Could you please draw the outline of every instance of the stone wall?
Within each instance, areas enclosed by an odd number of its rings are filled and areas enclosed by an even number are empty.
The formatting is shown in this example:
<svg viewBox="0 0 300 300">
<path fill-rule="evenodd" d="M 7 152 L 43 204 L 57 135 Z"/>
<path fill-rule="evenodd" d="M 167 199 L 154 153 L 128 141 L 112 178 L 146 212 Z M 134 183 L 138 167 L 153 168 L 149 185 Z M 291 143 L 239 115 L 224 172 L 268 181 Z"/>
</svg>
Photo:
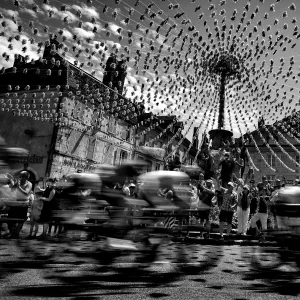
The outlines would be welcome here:
<svg viewBox="0 0 300 300">
<path fill-rule="evenodd" d="M 8 147 L 18 147 L 23 148 L 29 151 L 30 155 L 28 159 L 29 168 L 38 175 L 38 179 L 46 175 L 46 168 L 48 157 L 48 153 L 50 148 L 54 125 L 48 122 L 37 121 L 30 117 L 18 116 L 13 116 L 13 114 L 6 112 L 0 112 L 0 134 L 5 140 Z M 21 162 L 16 162 L 11 166 L 16 171 L 24 168 L 24 162 L 26 162 L 26 157 L 25 160 Z M 36 160 L 34 157 L 35 154 Z"/>
<path fill-rule="evenodd" d="M 99 126 L 97 130 L 89 129 L 84 125 L 89 125 L 93 112 L 92 110 L 85 109 L 84 116 L 74 117 L 74 108 L 78 104 L 70 102 L 66 97 L 64 100 L 64 111 L 70 118 L 72 123 L 72 127 L 65 126 L 59 129 L 55 148 L 57 155 L 53 161 L 52 176 L 59 177 L 69 175 L 79 169 L 86 171 L 93 171 L 93 166 L 97 164 L 106 164 L 119 165 L 123 157 L 131 158 L 134 138 L 133 131 L 125 121 L 117 120 L 111 116 L 105 114 L 101 114 L 97 122 Z"/>
<path fill-rule="evenodd" d="M 64 129 L 59 129 L 56 146 L 57 155 L 53 162 L 52 170 L 52 174 L 56 174 L 55 176 L 61 177 L 63 175 L 68 175 L 72 172 L 74 172 L 78 169 L 82 169 L 93 170 L 93 168 L 88 168 L 98 164 L 105 164 L 120 165 L 121 152 L 126 152 L 126 158 L 130 158 L 133 150 L 133 145 L 127 142 L 119 144 L 122 140 L 112 135 L 108 135 L 102 131 L 92 135 L 91 132 L 80 132 L 70 128 Z M 74 164 L 62 164 L 62 163 L 68 161 Z M 85 165 L 82 167 L 79 165 L 81 164 Z"/>
</svg>

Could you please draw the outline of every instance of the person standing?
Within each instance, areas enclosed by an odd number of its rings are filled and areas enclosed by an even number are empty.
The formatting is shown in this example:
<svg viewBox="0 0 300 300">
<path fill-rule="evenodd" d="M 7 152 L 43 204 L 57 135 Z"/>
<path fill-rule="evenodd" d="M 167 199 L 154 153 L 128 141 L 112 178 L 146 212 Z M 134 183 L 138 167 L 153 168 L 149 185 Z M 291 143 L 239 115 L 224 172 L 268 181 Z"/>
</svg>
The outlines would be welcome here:
<svg viewBox="0 0 300 300">
<path fill-rule="evenodd" d="M 250 183 L 253 179 L 254 181 L 254 170 L 252 166 L 249 166 L 249 169 L 247 174 L 246 175 L 244 180 L 245 184 L 246 184 L 249 179 Z"/>
<path fill-rule="evenodd" d="M 258 190 L 256 186 L 255 185 L 255 180 L 250 180 L 249 194 L 250 202 L 250 218 L 256 213 L 258 205 Z"/>
<path fill-rule="evenodd" d="M 220 161 L 219 166 L 220 167 L 221 165 L 221 170 L 220 174 L 221 184 L 223 188 L 227 187 L 228 182 L 230 182 L 232 178 L 232 174 L 234 167 L 234 163 L 232 159 L 231 160 L 229 154 L 227 151 L 224 155 L 224 159 Z"/>
<path fill-rule="evenodd" d="M 203 173 L 200 173 L 199 176 L 198 180 L 198 184 L 200 184 L 200 185 L 204 183 L 206 181 L 204 179 L 205 177 Z"/>
<path fill-rule="evenodd" d="M 199 184 L 198 189 L 199 187 L 199 196 L 198 215 L 200 223 L 200 227 L 201 226 L 201 222 L 202 220 L 202 225 L 203 227 L 205 222 L 206 231 L 206 235 L 204 237 L 209 239 L 210 235 L 211 226 L 209 218 L 212 205 L 212 200 L 215 195 L 215 192 L 213 188 L 213 184 L 212 180 L 206 180 L 205 184 Z"/>
<path fill-rule="evenodd" d="M 244 185 L 243 190 L 238 196 L 237 214 L 238 220 L 238 234 L 245 235 L 246 235 L 247 224 L 249 217 L 250 211 L 250 207 L 251 199 L 249 193 L 249 187 L 246 185 Z"/>
<path fill-rule="evenodd" d="M 263 183 L 259 183 L 258 186 L 258 209 L 256 213 L 254 215 L 251 220 L 250 227 L 250 231 L 252 231 L 257 228 L 256 222 L 260 221 L 261 223 L 262 231 L 268 230 L 267 229 L 268 209 L 269 202 L 270 198 L 270 194 L 268 189 L 266 188 L 268 187 L 264 187 Z M 260 240 L 263 241 L 265 240 L 265 236 L 264 232 L 261 232 L 260 236 Z"/>
<path fill-rule="evenodd" d="M 243 166 L 241 168 L 241 177 L 242 179 L 245 171 L 246 163 L 248 158 L 247 153 L 247 148 L 246 143 L 244 143 L 241 148 L 240 157 L 242 158 L 243 162 Z"/>
<path fill-rule="evenodd" d="M 9 229 L 11 233 L 11 237 L 18 238 L 19 234 L 22 229 L 23 225 L 27 218 L 27 214 L 29 203 L 29 198 L 32 188 L 32 184 L 28 180 L 30 174 L 26 171 L 22 171 L 19 176 L 19 178 L 15 184 L 14 183 L 13 189 L 15 189 L 17 202 L 15 206 L 11 206 L 8 213 L 8 218 L 14 219 L 18 219 L 17 222 L 9 226 Z"/>
<path fill-rule="evenodd" d="M 232 225 L 233 215 L 236 208 L 238 202 L 238 198 L 237 194 L 234 190 L 234 185 L 232 182 L 228 182 L 227 187 L 227 189 L 221 187 L 221 191 L 223 192 L 223 199 L 222 204 L 220 209 L 220 213 L 219 217 L 220 221 L 220 236 L 222 241 L 224 239 L 223 235 L 224 227 L 224 222 L 228 223 L 227 224 L 227 235 L 230 235 Z"/>
<path fill-rule="evenodd" d="M 50 178 L 47 183 L 47 188 L 44 190 L 39 189 L 44 192 L 43 193 L 43 197 L 39 198 L 44 202 L 40 218 L 40 223 L 44 224 L 43 225 L 43 233 L 37 238 L 41 239 L 45 238 L 49 227 L 49 224 L 52 220 L 52 205 L 51 201 L 52 201 L 54 197 L 56 192 L 55 189 L 55 179 Z"/>
<path fill-rule="evenodd" d="M 39 199 L 43 196 L 43 192 L 38 192 L 36 193 L 35 194 L 35 199 L 34 199 L 31 207 L 30 220 L 30 225 L 31 223 L 29 235 L 26 239 L 31 239 L 36 237 L 38 230 L 41 212 L 43 208 L 43 201 Z M 33 231 L 34 229 L 34 233 Z M 32 234 L 33 232 L 33 236 Z"/>
<path fill-rule="evenodd" d="M 192 209 L 196 209 L 198 206 L 199 199 L 197 185 L 197 181 L 195 180 L 191 180 L 190 185 L 191 200 L 190 204 L 190 208 Z"/>
<path fill-rule="evenodd" d="M 242 157 L 241 156 L 241 151 L 238 147 L 236 150 L 236 155 L 234 159 L 233 158 L 234 163 L 233 176 L 234 181 L 237 181 L 241 179 L 239 178 L 242 178 L 241 174 L 241 170 L 244 166 L 244 161 Z"/>
<path fill-rule="evenodd" d="M 271 201 L 270 200 L 269 211 L 269 218 L 271 218 L 272 216 L 274 223 L 274 227 L 277 231 L 278 229 L 278 222 L 274 208 L 274 206 L 273 204 L 277 201 L 279 193 L 283 191 L 284 188 L 282 183 L 280 179 L 276 179 L 275 184 L 272 188 Z M 283 175 L 282 177 L 284 182 L 285 182 L 285 179 Z"/>
<path fill-rule="evenodd" d="M 271 185 L 268 181 L 266 176 L 262 176 L 262 182 L 263 188 L 266 192 L 266 193 L 269 197 L 271 194 L 272 188 L 271 190 Z"/>
</svg>

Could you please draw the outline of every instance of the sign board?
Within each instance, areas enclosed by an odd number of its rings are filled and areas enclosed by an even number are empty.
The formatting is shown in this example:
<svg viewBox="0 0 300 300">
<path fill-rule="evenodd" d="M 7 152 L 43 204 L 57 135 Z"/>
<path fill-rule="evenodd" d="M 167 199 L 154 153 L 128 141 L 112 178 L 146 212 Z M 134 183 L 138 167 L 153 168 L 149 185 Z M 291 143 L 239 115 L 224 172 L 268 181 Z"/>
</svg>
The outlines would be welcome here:
<svg viewBox="0 0 300 300">
<path fill-rule="evenodd" d="M 157 159 L 163 160 L 166 151 L 164 149 L 160 148 L 149 147 L 141 146 L 143 147 L 138 147 L 137 150 L 143 152 L 141 153 L 146 154 L 153 157 Z"/>
<path fill-rule="evenodd" d="M 34 156 L 27 156 L 15 158 L 12 158 L 10 161 L 10 163 L 15 164 L 22 164 L 26 163 L 31 164 L 42 164 L 43 162 L 43 156 L 38 156 L 32 155 Z"/>
<path fill-rule="evenodd" d="M 87 171 L 92 171 L 96 168 L 95 167 L 85 163 L 84 162 L 74 161 L 66 159 L 63 161 L 63 165 L 66 166 L 72 167 L 76 169 L 79 169 Z"/>
</svg>

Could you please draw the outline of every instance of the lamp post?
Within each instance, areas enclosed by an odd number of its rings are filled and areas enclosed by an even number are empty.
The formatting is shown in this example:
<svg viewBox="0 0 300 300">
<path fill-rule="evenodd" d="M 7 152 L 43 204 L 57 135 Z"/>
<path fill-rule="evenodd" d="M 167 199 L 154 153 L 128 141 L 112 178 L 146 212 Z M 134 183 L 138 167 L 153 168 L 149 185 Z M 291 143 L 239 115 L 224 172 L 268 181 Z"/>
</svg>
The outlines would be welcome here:
<svg viewBox="0 0 300 300">
<path fill-rule="evenodd" d="M 234 50 L 234 46 L 232 46 L 230 52 L 226 51 L 226 52 L 217 53 L 212 57 L 204 62 L 202 65 L 204 72 L 213 79 L 214 82 L 219 81 L 219 104 L 218 127 L 210 131 L 209 134 L 212 141 L 212 149 L 218 149 L 221 147 L 222 141 L 226 142 L 232 138 L 233 134 L 231 131 L 225 130 L 224 126 L 225 104 L 225 92 L 226 84 L 231 80 L 237 79 L 240 80 L 242 71 L 242 62 L 239 57 L 233 54 Z"/>
</svg>

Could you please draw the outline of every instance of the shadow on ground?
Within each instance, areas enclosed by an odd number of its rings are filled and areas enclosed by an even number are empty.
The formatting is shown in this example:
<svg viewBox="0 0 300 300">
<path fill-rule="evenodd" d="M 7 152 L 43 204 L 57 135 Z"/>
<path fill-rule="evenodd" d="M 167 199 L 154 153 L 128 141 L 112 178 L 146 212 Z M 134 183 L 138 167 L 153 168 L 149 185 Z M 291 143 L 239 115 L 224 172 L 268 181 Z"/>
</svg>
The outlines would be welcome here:
<svg viewBox="0 0 300 300">
<path fill-rule="evenodd" d="M 250 263 L 250 269 L 244 273 L 242 280 L 252 282 L 249 289 L 254 292 L 261 293 L 273 293 L 285 296 L 296 296 L 300 295 L 300 274 L 299 253 L 282 248 L 255 247 L 247 250 L 243 249 L 242 257 Z M 263 283 L 257 283 L 257 281 L 261 281 Z"/>
<path fill-rule="evenodd" d="M 142 252 L 134 253 L 127 251 L 105 251 L 92 242 L 78 242 L 63 244 L 58 242 L 24 241 L 15 241 L 21 255 L 7 261 L 2 261 L 0 265 L 1 270 L 0 280 L 18 273 L 34 269 L 42 270 L 43 279 L 49 280 L 49 285 L 32 285 L 11 287 L 9 294 L 14 296 L 45 297 L 51 294 L 52 297 L 86 297 L 91 300 L 93 296 L 114 295 L 123 295 L 134 294 L 137 289 L 172 286 L 186 275 L 199 275 L 217 266 L 218 262 L 222 257 L 222 245 L 219 250 L 212 254 L 209 246 L 204 246 L 200 254 L 194 245 L 177 244 L 165 245 L 156 253 Z M 161 298 L 168 295 L 157 293 L 151 293 L 150 298 Z"/>
</svg>

